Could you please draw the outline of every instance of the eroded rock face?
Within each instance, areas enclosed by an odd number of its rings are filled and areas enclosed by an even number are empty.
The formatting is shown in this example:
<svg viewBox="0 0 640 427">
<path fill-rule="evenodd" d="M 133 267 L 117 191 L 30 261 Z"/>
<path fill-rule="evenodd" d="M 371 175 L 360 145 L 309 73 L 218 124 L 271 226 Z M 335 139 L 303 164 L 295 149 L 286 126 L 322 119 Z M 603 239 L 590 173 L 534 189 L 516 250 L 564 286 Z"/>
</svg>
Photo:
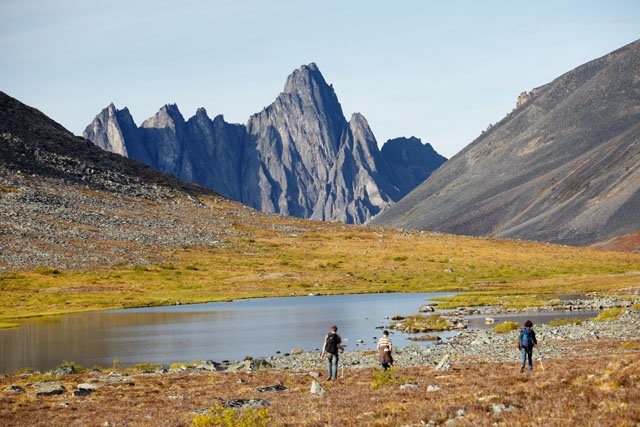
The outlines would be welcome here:
<svg viewBox="0 0 640 427">
<path fill-rule="evenodd" d="M 412 189 L 433 170 L 433 162 L 393 155 L 398 146 L 414 142 L 399 141 L 392 144 L 396 149 L 389 149 L 391 161 L 387 161 L 378 148 L 376 139 L 363 115 L 357 113 L 347 122 L 333 87 L 327 83 L 316 65 L 312 63 L 296 70 L 288 77 L 283 91 L 272 104 L 250 117 L 246 126 L 226 123 L 221 115 L 211 120 L 204 109 L 199 109 L 195 116 L 185 121 L 176 105 L 167 105 L 136 129 L 127 110 L 117 110 L 112 104 L 100 113 L 85 131 L 84 136 L 102 148 L 133 158 L 161 171 L 171 173 L 185 180 L 206 186 L 225 196 L 264 211 L 320 220 L 337 220 L 349 223 L 363 223 Z M 437 163 L 441 157 L 432 150 L 425 155 L 433 156 Z M 410 173 L 395 170 L 409 165 L 404 162 L 410 162 Z"/>
</svg>

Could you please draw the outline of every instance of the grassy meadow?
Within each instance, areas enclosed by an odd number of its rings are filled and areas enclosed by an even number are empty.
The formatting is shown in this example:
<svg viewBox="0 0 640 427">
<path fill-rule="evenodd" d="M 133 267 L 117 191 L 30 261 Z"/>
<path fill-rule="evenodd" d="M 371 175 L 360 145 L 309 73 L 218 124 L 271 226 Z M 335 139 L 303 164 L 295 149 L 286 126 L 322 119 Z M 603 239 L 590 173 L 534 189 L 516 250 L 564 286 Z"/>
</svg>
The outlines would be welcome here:
<svg viewBox="0 0 640 427">
<path fill-rule="evenodd" d="M 510 306 L 532 306 L 544 304 L 561 294 L 596 292 L 629 294 L 640 287 L 640 255 L 530 242 L 467 237 L 433 233 L 316 222 L 253 213 L 237 216 L 225 229 L 224 247 L 164 247 L 150 251 L 143 263 L 132 264 L 124 262 L 79 270 L 65 270 L 43 266 L 27 271 L 13 271 L 0 274 L 0 327 L 12 327 L 21 318 L 81 311 L 185 303 L 193 303 L 255 297 L 378 292 L 460 291 L 465 293 L 440 301 L 444 307 L 502 304 Z M 218 204 L 217 209 L 226 209 L 230 207 Z"/>
</svg>

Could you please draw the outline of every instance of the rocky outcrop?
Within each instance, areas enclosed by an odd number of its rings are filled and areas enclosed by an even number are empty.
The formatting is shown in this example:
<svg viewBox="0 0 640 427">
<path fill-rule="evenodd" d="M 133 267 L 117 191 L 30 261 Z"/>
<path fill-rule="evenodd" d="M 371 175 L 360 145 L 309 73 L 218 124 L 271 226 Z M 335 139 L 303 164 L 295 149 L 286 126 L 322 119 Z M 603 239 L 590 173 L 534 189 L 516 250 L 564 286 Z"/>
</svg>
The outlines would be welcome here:
<svg viewBox="0 0 640 427">
<path fill-rule="evenodd" d="M 403 197 L 426 179 L 448 159 L 437 153 L 429 143 L 423 144 L 419 138 L 413 137 L 407 138 L 401 137 L 389 140 L 384 144 L 381 150 L 381 155 L 385 160 L 389 169 L 393 172 L 391 176 L 392 182 L 399 190 L 399 198 Z"/>
<path fill-rule="evenodd" d="M 376 140 L 364 117 L 357 113 L 347 122 L 333 87 L 327 83 L 314 63 L 299 68 L 288 77 L 283 91 L 272 104 L 250 117 L 246 126 L 226 123 L 221 115 L 211 120 L 203 108 L 186 122 L 176 105 L 167 105 L 136 129 L 127 109 L 117 110 L 112 104 L 100 113 L 86 129 L 84 136 L 103 149 L 133 158 L 161 171 L 173 174 L 185 180 L 206 186 L 225 196 L 264 211 L 320 220 L 336 220 L 351 223 L 363 223 L 412 189 L 444 159 L 432 150 L 416 148 L 414 139 L 400 139 L 391 144 L 388 161 L 378 148 Z M 405 144 L 411 145 L 407 150 L 421 155 L 402 156 L 397 154 Z"/>
<path fill-rule="evenodd" d="M 581 245 L 640 231 L 640 99 L 640 40 L 603 57 L 578 67 L 546 85 L 536 89 L 534 95 L 451 159 L 403 199 L 374 219 L 372 224 L 425 229 L 469 235 L 487 235 Z"/>
</svg>

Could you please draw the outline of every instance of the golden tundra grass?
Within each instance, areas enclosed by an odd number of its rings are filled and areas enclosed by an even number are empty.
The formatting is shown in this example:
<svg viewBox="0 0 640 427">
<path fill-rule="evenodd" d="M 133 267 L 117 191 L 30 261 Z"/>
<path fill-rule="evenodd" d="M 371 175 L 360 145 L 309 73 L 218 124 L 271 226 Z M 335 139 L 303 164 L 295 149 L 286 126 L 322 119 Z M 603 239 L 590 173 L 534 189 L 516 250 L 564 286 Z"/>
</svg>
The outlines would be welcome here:
<svg viewBox="0 0 640 427">
<path fill-rule="evenodd" d="M 179 221 L 198 224 L 197 219 L 205 215 L 225 219 L 230 225 L 218 226 L 224 248 L 210 246 L 192 247 L 164 247 L 149 251 L 145 265 L 133 265 L 126 262 L 83 270 L 64 270 L 42 266 L 30 271 L 16 271 L 0 275 L 0 322 L 13 323 L 18 319 L 32 316 L 104 309 L 213 301 L 253 297 L 378 292 L 462 291 L 466 293 L 443 301 L 445 307 L 496 304 L 515 306 L 540 305 L 562 293 L 618 292 L 631 294 L 640 287 L 640 255 L 528 242 L 465 237 L 436 233 L 404 232 L 397 230 L 308 221 L 260 214 L 227 201 L 214 203 L 204 198 L 211 207 L 201 212 L 196 208 L 180 213 Z M 94 242 L 98 248 L 113 245 L 130 248 L 131 242 Z M 155 207 L 149 204 L 150 216 Z"/>
<path fill-rule="evenodd" d="M 422 425 L 431 421 L 438 426 L 456 416 L 461 408 L 466 407 L 465 417 L 457 419 L 457 425 L 584 425 L 588 413 L 588 425 L 638 425 L 640 421 L 640 362 L 635 351 L 623 350 L 617 354 L 586 356 L 581 352 L 570 357 L 545 360 L 545 368 L 519 374 L 519 361 L 511 363 L 483 363 L 453 364 L 453 371 L 437 372 L 430 366 L 399 368 L 385 376 L 377 369 L 345 369 L 345 377 L 335 382 L 322 382 L 326 391 L 323 397 L 311 396 L 309 392 L 312 379 L 306 372 L 275 371 L 269 370 L 250 373 L 187 373 L 156 375 L 133 375 L 134 385 L 107 384 L 88 397 L 72 398 L 67 395 L 35 398 L 30 397 L 29 377 L 8 376 L 0 379 L 0 389 L 14 384 L 27 387 L 28 393 L 6 394 L 0 401 L 0 412 L 6 425 L 101 425 L 108 422 L 114 425 L 164 425 L 187 426 L 195 420 L 201 425 L 209 425 L 193 411 L 212 407 L 229 399 L 265 399 L 271 404 L 261 418 L 271 420 L 269 425 L 298 426 L 323 426 L 329 424 L 348 426 L 375 425 L 383 426 Z M 62 376 L 59 380 L 69 391 L 75 389 L 76 385 L 97 378 L 88 374 Z M 254 388 L 280 382 L 289 389 L 283 392 L 259 393 Z M 418 382 L 419 388 L 400 390 L 398 385 L 405 382 Z M 512 409 L 495 414 L 493 404 L 503 404 Z M 441 387 L 440 391 L 428 392 L 426 387 L 431 384 Z M 590 342 L 588 346 L 601 346 L 600 342 Z M 61 408 L 60 402 L 65 402 L 69 407 Z"/>
</svg>

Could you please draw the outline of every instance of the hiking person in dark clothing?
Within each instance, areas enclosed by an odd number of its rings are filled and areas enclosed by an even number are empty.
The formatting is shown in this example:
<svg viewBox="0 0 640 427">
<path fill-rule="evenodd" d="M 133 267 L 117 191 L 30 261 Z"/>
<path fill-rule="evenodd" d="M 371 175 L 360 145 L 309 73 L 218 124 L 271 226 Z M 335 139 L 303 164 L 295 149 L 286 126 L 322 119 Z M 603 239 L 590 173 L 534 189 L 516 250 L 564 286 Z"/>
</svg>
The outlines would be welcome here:
<svg viewBox="0 0 640 427">
<path fill-rule="evenodd" d="M 383 336 L 379 340 L 377 346 L 377 350 L 379 354 L 379 359 L 382 366 L 385 371 L 390 368 L 393 364 L 392 349 L 392 344 L 389 338 L 389 333 L 387 330 L 383 330 Z"/>
<path fill-rule="evenodd" d="M 532 357 L 533 347 L 537 345 L 537 341 L 536 339 L 535 332 L 532 328 L 533 324 L 530 320 L 527 320 L 524 325 L 524 328 L 520 332 L 518 340 L 518 348 L 522 353 L 522 363 L 520 371 L 521 373 L 524 372 L 527 357 L 529 362 L 529 370 L 531 371 L 533 368 Z"/>
<path fill-rule="evenodd" d="M 326 353 L 327 357 L 328 375 L 327 380 L 337 380 L 338 371 L 339 351 L 343 349 L 341 337 L 337 333 L 337 326 L 333 325 L 329 334 L 325 338 L 323 346 L 323 350 L 320 358 L 323 359 Z"/>
</svg>

